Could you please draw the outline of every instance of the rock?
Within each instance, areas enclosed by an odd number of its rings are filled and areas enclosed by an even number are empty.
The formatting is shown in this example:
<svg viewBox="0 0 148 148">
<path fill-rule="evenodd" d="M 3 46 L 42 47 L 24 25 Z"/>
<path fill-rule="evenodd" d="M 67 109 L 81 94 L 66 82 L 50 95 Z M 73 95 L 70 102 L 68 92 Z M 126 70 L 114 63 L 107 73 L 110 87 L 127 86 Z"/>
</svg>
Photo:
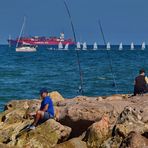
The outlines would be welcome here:
<svg viewBox="0 0 148 148">
<path fill-rule="evenodd" d="M 67 99 L 61 102 L 58 102 L 57 106 L 58 110 L 58 119 L 61 124 L 66 125 L 72 128 L 72 137 L 75 137 L 80 135 L 93 123 L 100 120 L 104 114 L 108 114 L 110 118 L 110 123 L 113 126 L 116 121 L 116 120 L 119 115 L 123 110 L 126 106 L 131 105 L 131 107 L 134 103 L 126 99 L 122 99 L 120 98 L 124 98 L 123 94 L 122 96 L 115 96 L 121 99 L 110 100 L 102 99 L 100 101 L 100 97 L 93 97 L 79 96 L 73 99 Z"/>
<path fill-rule="evenodd" d="M 8 146 L 13 147 L 19 147 L 30 146 L 36 147 L 34 146 L 40 147 L 40 145 L 42 145 L 42 139 L 45 137 L 52 139 L 47 141 L 50 146 L 56 145 L 58 142 L 62 142 L 68 139 L 69 136 L 71 132 L 71 128 L 64 126 L 57 122 L 52 119 L 47 121 L 47 122 L 37 127 L 35 131 L 26 132 L 22 130 L 26 127 L 26 126 L 31 124 L 34 121 L 27 117 L 28 114 L 32 114 L 36 112 L 39 108 L 41 100 L 17 100 L 9 102 L 6 106 L 4 112 L 0 114 L 0 142 L 5 144 Z M 47 134 L 49 129 L 49 135 Z M 37 138 L 41 139 L 41 141 L 37 139 Z M 46 147 L 45 144 L 44 147 Z"/>
<path fill-rule="evenodd" d="M 32 120 L 28 120 L 24 119 L 24 116 L 26 112 L 26 109 L 28 105 L 29 100 L 23 100 L 22 102 L 21 100 L 19 104 L 19 101 L 12 101 L 7 104 L 7 108 L 4 112 L 0 114 L 0 142 L 8 144 L 9 142 L 14 143 L 15 143 L 16 138 L 21 129 L 22 129 L 29 124 L 32 123 Z"/>
<path fill-rule="evenodd" d="M 54 91 L 48 94 L 51 98 L 54 104 L 55 104 L 60 101 L 64 101 L 64 99 L 61 94 L 56 91 Z"/>
<path fill-rule="evenodd" d="M 27 118 L 29 114 L 32 115 L 30 114 L 35 114 L 37 110 L 38 110 L 40 106 L 41 100 L 13 100 L 15 101 L 10 101 L 5 107 L 5 116 L 3 116 L 3 117 L 2 121 L 3 120 L 9 116 L 9 120 L 15 116 L 15 118 L 18 118 L 20 114 L 21 116 L 21 118 Z"/>
<path fill-rule="evenodd" d="M 113 100 L 122 100 L 124 98 L 122 96 L 116 95 L 112 95 L 114 96 L 110 96 L 105 99 L 106 100 L 112 101 Z"/>
<path fill-rule="evenodd" d="M 55 148 L 87 148 L 86 144 L 83 140 L 82 142 L 80 138 L 74 138 L 61 144 L 56 145 Z"/>
<path fill-rule="evenodd" d="M 42 101 L 40 100 L 35 99 L 33 100 L 14 100 L 9 102 L 5 105 L 4 110 L 12 110 L 20 108 L 19 109 L 21 108 L 22 110 L 22 108 L 27 109 L 28 109 L 28 107 L 34 104 L 39 103 Z"/>
<path fill-rule="evenodd" d="M 59 142 L 63 142 L 67 140 L 70 134 L 71 130 L 69 127 L 64 126 L 52 119 L 49 119 L 49 120 L 42 124 L 35 128 L 37 129 L 33 130 L 32 130 L 26 133 L 26 132 L 21 135 L 18 137 L 17 138 L 16 143 L 15 145 L 19 147 L 29 147 L 42 148 L 46 147 L 47 148 L 53 147 Z"/>
<path fill-rule="evenodd" d="M 17 109 L 12 111 L 7 113 L 7 112 L 2 116 L 2 120 L 1 120 L 4 124 L 8 123 L 6 124 L 11 124 L 19 122 L 23 122 L 24 120 L 24 116 L 26 112 L 26 110 L 22 109 L 18 109 L 20 108 Z"/>
<path fill-rule="evenodd" d="M 121 144 L 122 140 L 122 138 L 118 136 L 113 136 L 115 137 L 111 137 L 106 140 L 102 143 L 100 147 L 103 148 L 119 148 Z"/>
<path fill-rule="evenodd" d="M 111 105 L 114 109 L 115 118 L 117 118 L 124 109 L 126 106 L 131 106 L 135 105 L 131 102 L 127 100 L 112 100 L 108 101 L 106 100 L 104 101 Z"/>
<path fill-rule="evenodd" d="M 73 100 L 72 102 L 67 102 L 65 106 L 60 108 L 60 117 L 59 122 L 64 125 L 66 125 L 72 128 L 72 131 L 71 136 L 74 137 L 81 135 L 84 131 L 86 131 L 89 126 L 95 122 L 100 120 L 104 114 L 109 114 L 107 115 L 112 116 L 113 114 L 113 106 L 110 105 L 110 104 L 102 102 L 96 103 L 96 101 L 91 100 L 91 104 L 90 101 L 77 101 Z M 64 100 L 63 104 L 65 102 Z"/>
<path fill-rule="evenodd" d="M 143 122 L 148 124 L 148 112 L 144 112 L 146 113 L 143 113 L 142 118 L 142 120 Z"/>
<path fill-rule="evenodd" d="M 22 112 L 21 110 L 17 109 L 5 114 L 3 112 L 3 116 L 6 116 L 5 120 L 2 122 L 0 122 L 0 142 L 3 143 L 4 143 L 10 146 L 14 146 L 23 147 L 28 145 L 35 146 L 33 145 L 40 147 L 41 144 L 42 146 L 42 139 L 44 139 L 44 137 L 50 138 L 51 140 L 52 141 L 48 140 L 50 146 L 55 145 L 59 142 L 62 142 L 67 140 L 68 139 L 71 132 L 71 128 L 64 126 L 52 119 L 51 119 L 47 121 L 43 124 L 37 127 L 35 131 L 30 131 L 29 133 L 25 132 L 22 132 L 22 128 L 23 129 L 28 125 L 29 125 L 34 121 L 25 119 L 24 120 L 23 116 L 25 112 L 26 111 Z M 40 138 L 41 140 L 41 141 L 39 140 Z M 44 147 L 46 147 L 45 144 Z M 29 145 L 28 143 L 29 141 Z"/>
<path fill-rule="evenodd" d="M 41 100 L 38 100 L 34 101 L 34 103 L 29 103 L 28 107 L 24 116 L 24 118 L 28 119 L 26 118 L 32 118 L 34 114 L 35 115 L 37 111 L 38 110 L 39 110 L 41 102 Z"/>
<path fill-rule="evenodd" d="M 23 108 L 27 109 L 29 106 L 28 104 L 28 100 L 13 100 L 9 102 L 5 105 L 4 110 L 13 110 L 17 108 Z"/>
<path fill-rule="evenodd" d="M 148 137 L 148 95 L 130 97 L 129 99 L 127 95 L 116 95 L 108 97 L 93 97 L 79 96 L 75 98 L 71 99 L 64 99 L 56 92 L 52 93 L 52 99 L 55 98 L 55 119 L 61 123 L 59 123 L 52 119 L 51 119 L 40 125 L 34 130 L 30 131 L 29 132 L 21 130 L 34 121 L 30 118 L 29 118 L 28 114 L 35 114 L 38 109 L 39 109 L 41 100 L 20 100 L 10 101 L 5 107 L 5 111 L 0 114 L 0 142 L 2 146 L 19 147 L 57 147 L 55 146 L 64 147 L 78 147 L 78 143 L 82 147 L 86 147 L 86 142 L 88 147 L 105 147 L 109 148 L 111 147 L 118 148 L 129 135 L 133 131 L 139 134 L 142 134 L 142 140 L 143 136 Z M 81 140 L 84 138 L 85 142 Z M 105 118 L 106 115 L 107 121 Z M 80 138 L 73 138 L 78 137 Z"/>
<path fill-rule="evenodd" d="M 130 107 L 126 107 L 123 111 L 118 118 L 117 123 L 115 126 L 115 134 L 119 135 L 124 138 L 131 132 L 133 131 L 143 134 L 144 132 L 148 130 L 148 125 L 143 122 L 142 121 L 141 113 L 140 113 L 139 109 L 134 108 Z"/>
<path fill-rule="evenodd" d="M 85 135 L 84 139 L 87 143 L 87 145 L 89 148 L 100 147 L 103 142 L 108 138 L 110 134 L 108 133 L 110 133 L 109 130 L 109 117 L 104 115 L 100 121 L 92 124 L 88 129 L 86 133 L 86 137 Z"/>
<path fill-rule="evenodd" d="M 9 123 L 10 122 L 6 123 L 1 123 L 0 126 L 0 142 L 3 143 L 8 144 L 9 146 L 10 142 L 12 147 L 15 143 L 16 139 L 16 138 L 19 133 L 23 128 L 31 123 L 31 122 L 30 120 L 26 120 L 23 122 Z"/>
<path fill-rule="evenodd" d="M 120 148 L 128 148 L 126 147 L 131 148 L 144 148 L 148 147 L 148 139 L 142 136 L 141 135 L 141 134 L 134 132 L 130 132 L 126 138 L 125 138 L 121 144 Z"/>
<path fill-rule="evenodd" d="M 5 145 L 7 144 L 0 143 L 0 148 L 14 148 L 16 147 L 12 147 Z"/>
</svg>

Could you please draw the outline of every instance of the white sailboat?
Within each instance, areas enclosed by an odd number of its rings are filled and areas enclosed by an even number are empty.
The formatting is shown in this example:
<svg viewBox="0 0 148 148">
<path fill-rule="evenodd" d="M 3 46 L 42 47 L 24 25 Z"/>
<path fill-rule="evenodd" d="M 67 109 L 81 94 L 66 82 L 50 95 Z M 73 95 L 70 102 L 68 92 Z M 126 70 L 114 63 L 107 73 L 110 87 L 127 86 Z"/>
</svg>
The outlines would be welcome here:
<svg viewBox="0 0 148 148">
<path fill-rule="evenodd" d="M 20 47 L 19 44 L 19 42 L 21 38 L 25 24 L 26 18 L 24 17 L 23 25 L 22 26 L 19 37 L 17 41 L 16 48 L 16 52 L 35 52 L 36 51 L 36 47 L 32 46 L 31 46 L 28 44 L 23 43 Z"/>
<path fill-rule="evenodd" d="M 9 49 L 11 46 L 11 41 L 10 43 L 11 37 L 11 35 L 9 35 Z"/>
<path fill-rule="evenodd" d="M 145 41 L 144 43 L 143 41 L 141 49 L 144 50 L 146 47 Z"/>
<path fill-rule="evenodd" d="M 66 44 L 64 49 L 67 50 L 68 50 L 69 46 L 68 42 L 67 44 Z"/>
<path fill-rule="evenodd" d="M 134 50 L 134 43 L 132 41 L 131 46 L 131 50 Z"/>
<path fill-rule="evenodd" d="M 107 50 L 109 50 L 111 49 L 110 43 L 109 41 L 107 44 L 107 48 L 106 46 Z"/>
<path fill-rule="evenodd" d="M 31 47 L 29 44 L 28 46 L 26 45 L 24 46 L 18 47 L 16 48 L 16 52 L 35 52 L 36 51 L 36 47 Z"/>
<path fill-rule="evenodd" d="M 81 49 L 81 45 L 80 42 L 77 42 L 77 49 Z"/>
<path fill-rule="evenodd" d="M 61 42 L 58 44 L 58 49 L 63 49 L 63 46 Z"/>
<path fill-rule="evenodd" d="M 93 49 L 96 50 L 98 49 L 98 46 L 96 42 L 95 42 L 93 46 Z"/>
<path fill-rule="evenodd" d="M 122 41 L 119 46 L 119 50 L 122 50 L 123 48 L 123 46 Z"/>
<path fill-rule="evenodd" d="M 87 45 L 85 41 L 83 44 L 83 50 L 87 50 Z"/>
</svg>

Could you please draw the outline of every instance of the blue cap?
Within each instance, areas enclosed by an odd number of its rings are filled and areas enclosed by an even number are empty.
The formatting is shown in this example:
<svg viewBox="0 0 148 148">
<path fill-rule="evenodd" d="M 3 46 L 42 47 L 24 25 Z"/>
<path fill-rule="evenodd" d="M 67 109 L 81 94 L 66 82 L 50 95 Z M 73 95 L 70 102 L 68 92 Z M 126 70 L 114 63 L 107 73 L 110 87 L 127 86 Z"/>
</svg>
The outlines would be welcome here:
<svg viewBox="0 0 148 148">
<path fill-rule="evenodd" d="M 44 93 L 44 92 L 48 93 L 48 90 L 46 88 L 42 88 L 40 91 L 40 95 Z"/>
</svg>

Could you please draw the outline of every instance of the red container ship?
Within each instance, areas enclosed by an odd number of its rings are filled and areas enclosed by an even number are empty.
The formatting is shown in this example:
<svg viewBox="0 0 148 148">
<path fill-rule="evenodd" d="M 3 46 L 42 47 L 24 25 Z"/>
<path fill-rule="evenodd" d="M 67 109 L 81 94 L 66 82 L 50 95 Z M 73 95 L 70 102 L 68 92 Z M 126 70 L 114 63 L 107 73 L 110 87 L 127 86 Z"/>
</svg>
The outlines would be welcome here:
<svg viewBox="0 0 148 148">
<path fill-rule="evenodd" d="M 40 37 L 36 36 L 32 37 L 22 37 L 19 39 L 20 38 L 14 39 L 8 39 L 8 41 L 9 45 L 16 46 L 17 42 L 18 42 L 19 45 L 60 45 L 58 44 L 67 45 L 75 45 L 75 42 L 71 39 L 64 39 L 64 33 L 61 33 L 59 38 L 57 37 Z"/>
</svg>

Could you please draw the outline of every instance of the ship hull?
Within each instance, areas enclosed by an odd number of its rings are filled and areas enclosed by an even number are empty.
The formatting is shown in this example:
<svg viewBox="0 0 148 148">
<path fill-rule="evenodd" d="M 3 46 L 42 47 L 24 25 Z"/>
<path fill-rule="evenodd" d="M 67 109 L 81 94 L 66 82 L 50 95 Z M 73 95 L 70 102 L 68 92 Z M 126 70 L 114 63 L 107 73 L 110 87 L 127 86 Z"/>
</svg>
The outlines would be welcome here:
<svg viewBox="0 0 148 148">
<path fill-rule="evenodd" d="M 59 45 L 59 43 L 62 43 L 62 45 L 67 45 L 65 44 L 71 45 L 75 45 L 75 43 L 71 41 L 65 41 L 67 40 L 63 41 L 58 42 L 60 41 L 38 41 L 24 40 L 20 40 L 19 42 L 16 40 L 8 40 L 8 43 L 13 46 L 16 46 L 17 42 L 18 42 L 19 45 L 35 45 L 33 46 L 38 45 L 52 45 L 50 46 L 54 45 L 52 46 L 57 45 Z"/>
</svg>

